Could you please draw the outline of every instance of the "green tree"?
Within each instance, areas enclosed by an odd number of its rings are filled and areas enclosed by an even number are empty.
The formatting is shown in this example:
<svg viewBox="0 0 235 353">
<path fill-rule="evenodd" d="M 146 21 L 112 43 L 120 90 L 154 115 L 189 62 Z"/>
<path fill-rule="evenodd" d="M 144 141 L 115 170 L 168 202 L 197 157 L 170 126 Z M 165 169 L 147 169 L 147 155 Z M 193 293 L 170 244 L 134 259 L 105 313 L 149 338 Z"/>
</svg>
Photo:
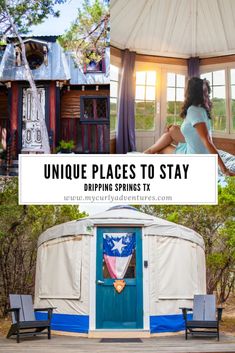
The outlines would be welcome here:
<svg viewBox="0 0 235 353">
<path fill-rule="evenodd" d="M 54 225 L 84 217 L 87 214 L 79 211 L 79 207 L 67 205 L 59 206 L 50 205 L 42 206 L 29 205 L 29 206 L 18 205 L 18 189 L 17 178 L 13 179 L 9 179 L 2 187 L 2 192 L 0 195 L 0 314 L 3 315 L 7 306 L 9 293 L 25 293 L 34 294 L 34 288 L 35 271 L 37 248 L 37 241 L 40 234 L 48 228 Z"/>
<path fill-rule="evenodd" d="M 62 36 L 59 39 L 60 44 L 67 50 L 74 52 L 74 57 L 78 65 L 95 61 L 97 62 L 101 60 L 104 49 L 109 45 L 109 20 L 110 16 L 108 2 L 103 0 L 96 0 L 92 1 L 88 0 L 84 0 L 82 7 L 78 9 L 78 14 L 76 20 L 72 24 L 69 30 Z"/>
<path fill-rule="evenodd" d="M 221 303 L 226 301 L 235 288 L 235 200 L 235 178 L 231 177 L 227 179 L 227 184 L 219 189 L 218 205 L 214 206 L 210 205 L 186 206 L 168 205 L 170 206 L 160 205 L 153 205 L 135 206 L 140 210 L 158 217 L 163 218 L 176 223 L 181 224 L 194 230 L 204 237 L 205 247 L 207 271 L 207 293 L 217 292 L 219 300 Z"/>
<path fill-rule="evenodd" d="M 29 33 L 31 25 L 36 25 L 42 23 L 44 19 L 51 15 L 57 17 L 59 16 L 59 11 L 54 11 L 54 5 L 64 3 L 64 0 L 42 0 L 38 1 L 32 0 L 0 0 L 0 35 L 4 36 L 11 34 L 15 34 L 11 25 L 9 21 L 9 14 L 13 20 L 14 18 L 14 23 L 17 27 L 19 32 L 21 35 Z"/>
</svg>

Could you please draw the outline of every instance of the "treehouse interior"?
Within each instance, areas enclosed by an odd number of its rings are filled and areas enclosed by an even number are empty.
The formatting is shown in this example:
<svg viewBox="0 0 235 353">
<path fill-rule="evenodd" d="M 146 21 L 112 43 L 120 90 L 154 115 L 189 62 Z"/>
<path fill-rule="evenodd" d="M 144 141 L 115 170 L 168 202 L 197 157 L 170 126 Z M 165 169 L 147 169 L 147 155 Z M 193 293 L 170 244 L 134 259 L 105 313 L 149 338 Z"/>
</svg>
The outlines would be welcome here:
<svg viewBox="0 0 235 353">
<path fill-rule="evenodd" d="M 211 97 L 213 104 L 212 118 L 213 130 L 213 141 L 217 148 L 235 155 L 235 14 L 235 2 L 231 0 L 145 0 L 137 2 L 133 0 L 111 0 L 111 89 L 110 93 L 111 109 L 110 125 L 111 135 L 111 153 L 125 153 L 132 151 L 142 152 L 155 142 L 161 135 L 168 124 L 181 124 L 182 120 L 179 115 L 188 78 L 195 76 L 208 79 L 212 90 Z"/>
</svg>

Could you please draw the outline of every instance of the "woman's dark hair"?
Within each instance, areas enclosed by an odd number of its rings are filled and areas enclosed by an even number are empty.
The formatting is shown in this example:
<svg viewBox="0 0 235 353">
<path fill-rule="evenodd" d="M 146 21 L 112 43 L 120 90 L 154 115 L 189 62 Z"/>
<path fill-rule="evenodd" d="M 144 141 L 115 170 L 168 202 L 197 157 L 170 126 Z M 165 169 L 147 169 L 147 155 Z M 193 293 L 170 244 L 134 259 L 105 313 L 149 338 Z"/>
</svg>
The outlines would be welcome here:
<svg viewBox="0 0 235 353">
<path fill-rule="evenodd" d="M 209 109 L 205 104 L 203 85 L 205 83 L 207 86 L 208 90 L 208 94 L 210 94 L 211 90 L 208 81 L 201 79 L 197 77 L 192 77 L 194 78 L 189 79 L 186 90 L 185 94 L 185 98 L 180 115 L 182 118 L 186 118 L 187 110 L 191 105 L 198 106 L 205 108 L 208 118 L 211 119 L 211 117 L 210 113 L 212 105 L 210 101 L 209 102 Z"/>
</svg>

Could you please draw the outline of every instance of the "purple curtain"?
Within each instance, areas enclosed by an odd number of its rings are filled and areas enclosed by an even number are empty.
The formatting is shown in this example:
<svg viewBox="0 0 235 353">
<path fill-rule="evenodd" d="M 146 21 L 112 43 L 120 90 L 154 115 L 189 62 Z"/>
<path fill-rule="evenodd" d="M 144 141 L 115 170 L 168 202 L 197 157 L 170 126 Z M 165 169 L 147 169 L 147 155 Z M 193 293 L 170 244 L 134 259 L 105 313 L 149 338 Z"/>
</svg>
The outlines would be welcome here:
<svg viewBox="0 0 235 353">
<path fill-rule="evenodd" d="M 199 57 L 192 57 L 187 60 L 188 64 L 188 77 L 190 78 L 195 77 L 199 77 L 199 67 L 200 61 Z"/>
<path fill-rule="evenodd" d="M 122 66 L 122 70 L 120 82 L 119 96 L 118 107 L 118 122 L 116 142 L 116 152 L 120 154 L 124 154 L 128 152 L 136 150 L 135 137 L 135 89 L 134 74 L 135 58 L 136 54 L 135 52 L 131 52 L 126 48 L 123 54 Z"/>
</svg>

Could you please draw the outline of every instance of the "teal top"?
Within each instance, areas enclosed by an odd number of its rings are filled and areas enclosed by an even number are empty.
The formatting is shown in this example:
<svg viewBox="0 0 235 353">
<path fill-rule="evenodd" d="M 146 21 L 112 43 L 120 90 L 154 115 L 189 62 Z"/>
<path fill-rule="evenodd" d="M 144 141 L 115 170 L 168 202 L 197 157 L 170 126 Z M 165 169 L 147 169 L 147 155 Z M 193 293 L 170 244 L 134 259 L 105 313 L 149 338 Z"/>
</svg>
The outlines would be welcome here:
<svg viewBox="0 0 235 353">
<path fill-rule="evenodd" d="M 209 152 L 203 143 L 200 137 L 195 128 L 195 124 L 203 122 L 206 124 L 209 134 L 212 136 L 211 122 L 207 115 L 206 111 L 203 107 L 199 107 L 191 105 L 188 109 L 186 116 L 181 126 L 181 131 L 185 139 L 185 143 L 179 143 L 176 148 L 175 153 L 180 154 L 209 154 Z"/>
</svg>

